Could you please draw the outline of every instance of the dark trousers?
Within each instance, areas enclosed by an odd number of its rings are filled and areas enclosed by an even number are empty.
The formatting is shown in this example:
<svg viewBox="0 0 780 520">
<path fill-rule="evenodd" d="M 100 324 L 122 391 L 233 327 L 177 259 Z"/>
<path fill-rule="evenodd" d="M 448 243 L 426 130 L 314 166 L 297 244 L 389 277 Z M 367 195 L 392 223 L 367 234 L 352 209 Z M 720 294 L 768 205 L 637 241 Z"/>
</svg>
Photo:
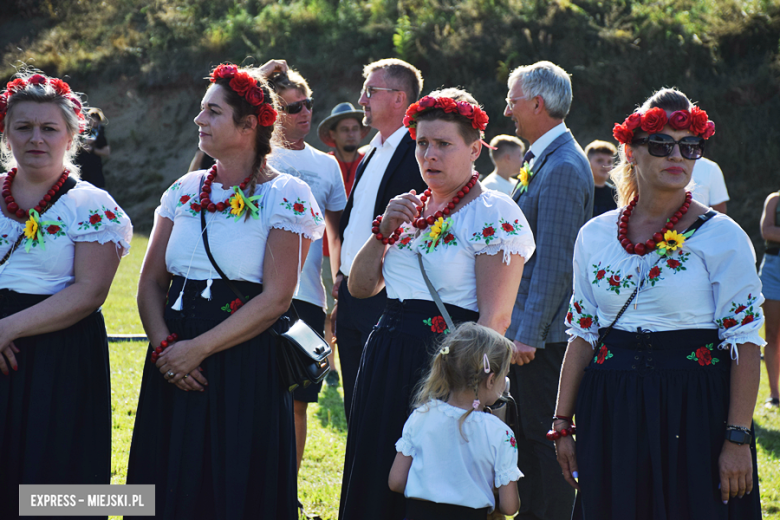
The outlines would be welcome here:
<svg viewBox="0 0 780 520">
<path fill-rule="evenodd" d="M 560 371 L 567 343 L 547 343 L 544 349 L 537 349 L 534 360 L 524 366 L 512 365 L 510 370 L 511 392 L 518 405 L 519 413 L 519 431 L 515 432 L 518 444 L 518 466 L 525 476 L 517 481 L 522 506 L 515 519 L 530 520 L 570 520 L 576 491 L 564 479 L 556 457 L 554 443 L 546 439 L 546 434 L 550 429 L 555 408 Z"/>
<path fill-rule="evenodd" d="M 347 421 L 349 420 L 353 394 L 363 348 L 369 335 L 383 313 L 387 299 L 385 290 L 370 298 L 362 299 L 354 298 L 349 292 L 347 285 L 347 277 L 344 277 L 338 292 L 337 325 L 336 329 L 337 345 L 342 372 L 342 381 L 344 393 L 344 402 Z"/>
</svg>

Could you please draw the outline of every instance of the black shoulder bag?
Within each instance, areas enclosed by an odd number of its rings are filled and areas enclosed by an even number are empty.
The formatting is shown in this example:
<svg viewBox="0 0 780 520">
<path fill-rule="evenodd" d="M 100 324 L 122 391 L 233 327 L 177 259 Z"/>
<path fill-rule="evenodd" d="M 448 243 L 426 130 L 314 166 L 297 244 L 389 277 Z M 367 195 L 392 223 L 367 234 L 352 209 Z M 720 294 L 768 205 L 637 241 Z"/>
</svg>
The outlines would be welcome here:
<svg viewBox="0 0 780 520">
<path fill-rule="evenodd" d="M 292 391 L 299 386 L 306 387 L 311 384 L 317 384 L 321 382 L 330 370 L 328 357 L 332 352 L 330 345 L 313 329 L 300 318 L 292 301 L 291 306 L 294 321 L 287 331 L 281 334 L 277 333 L 272 326 L 267 331 L 277 339 L 277 362 L 282 383 L 287 390 Z M 211 263 L 224 282 L 235 294 L 245 304 L 248 300 L 218 266 L 210 250 L 208 241 L 205 212 L 201 211 L 201 218 L 202 238 L 207 255 Z M 201 187 L 203 182 L 201 178 Z"/>
<path fill-rule="evenodd" d="M 78 183 L 73 177 L 68 177 L 64 182 L 61 187 L 51 198 L 48 205 L 42 213 L 44 213 L 54 205 L 59 199 Z M 0 261 L 0 266 L 6 263 L 15 250 L 19 247 L 25 235 L 23 230 L 13 245 Z"/>
</svg>

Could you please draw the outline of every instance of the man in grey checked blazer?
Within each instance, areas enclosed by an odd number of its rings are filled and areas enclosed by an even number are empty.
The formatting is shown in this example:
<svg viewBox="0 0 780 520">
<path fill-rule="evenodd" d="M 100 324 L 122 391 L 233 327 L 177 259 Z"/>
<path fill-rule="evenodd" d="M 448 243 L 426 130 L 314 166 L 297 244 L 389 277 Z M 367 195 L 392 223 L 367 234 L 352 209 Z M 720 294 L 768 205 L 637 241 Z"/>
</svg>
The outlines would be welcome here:
<svg viewBox="0 0 780 520">
<path fill-rule="evenodd" d="M 518 438 L 518 465 L 525 476 L 518 483 L 522 507 L 516 518 L 527 520 L 566 520 L 570 519 L 574 498 L 574 489 L 563 479 L 552 442 L 545 437 L 554 415 L 560 369 L 567 345 L 564 322 L 572 289 L 574 243 L 580 227 L 592 217 L 594 185 L 588 161 L 582 149 L 563 123 L 571 105 L 572 93 L 569 76 L 563 69 L 549 62 L 539 62 L 533 65 L 516 69 L 509 77 L 509 92 L 505 114 L 515 122 L 517 134 L 531 143 L 527 158 L 530 168 L 527 185 L 518 183 L 513 196 L 527 219 L 536 239 L 536 253 L 525 265 L 521 283 L 506 336 L 514 342 L 516 350 L 510 375 L 512 392 L 517 401 L 520 415 Z"/>
</svg>

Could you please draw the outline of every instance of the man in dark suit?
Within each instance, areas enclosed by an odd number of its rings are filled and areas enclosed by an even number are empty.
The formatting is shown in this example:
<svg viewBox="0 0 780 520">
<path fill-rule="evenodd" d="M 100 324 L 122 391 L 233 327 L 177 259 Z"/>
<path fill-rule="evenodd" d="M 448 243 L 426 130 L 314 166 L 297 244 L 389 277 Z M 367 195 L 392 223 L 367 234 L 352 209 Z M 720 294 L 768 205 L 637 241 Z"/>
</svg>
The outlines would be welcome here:
<svg viewBox="0 0 780 520">
<path fill-rule="evenodd" d="M 342 372 L 346 415 L 349 420 L 352 397 L 362 351 L 368 336 L 384 310 L 386 295 L 384 290 L 374 297 L 358 300 L 351 296 L 347 287 L 347 281 L 353 261 L 359 250 L 371 236 L 371 223 L 376 216 L 383 213 L 391 198 L 414 189 L 420 194 L 425 188 L 415 156 L 415 145 L 403 123 L 403 118 L 409 105 L 418 99 L 423 83 L 420 70 L 399 59 L 385 59 L 367 65 L 363 72 L 365 80 L 359 101 L 365 112 L 363 124 L 379 130 L 371 142 L 368 150 L 355 175 L 355 183 L 340 222 L 340 233 L 342 244 L 340 270 L 334 282 L 334 291 L 338 290 L 336 317 L 336 333 Z"/>
<path fill-rule="evenodd" d="M 517 135 L 527 140 L 531 145 L 525 157 L 526 175 L 522 172 L 513 196 L 527 219 L 536 240 L 536 254 L 526 263 L 507 336 L 514 342 L 515 350 L 510 376 L 512 392 L 519 406 L 518 465 L 526 476 L 518 482 L 522 508 L 516 518 L 526 520 L 566 520 L 570 519 L 574 498 L 574 489 L 563 479 L 553 443 L 545 438 L 554 416 L 560 369 L 567 346 L 564 319 L 572 290 L 574 243 L 580 227 L 591 218 L 593 207 L 594 183 L 586 156 L 563 122 L 570 109 L 572 97 L 570 78 L 564 70 L 549 62 L 539 62 L 533 65 L 518 68 L 510 74 L 506 114 L 515 122 Z M 565 426 L 562 422 L 555 422 L 556 430 Z"/>
</svg>

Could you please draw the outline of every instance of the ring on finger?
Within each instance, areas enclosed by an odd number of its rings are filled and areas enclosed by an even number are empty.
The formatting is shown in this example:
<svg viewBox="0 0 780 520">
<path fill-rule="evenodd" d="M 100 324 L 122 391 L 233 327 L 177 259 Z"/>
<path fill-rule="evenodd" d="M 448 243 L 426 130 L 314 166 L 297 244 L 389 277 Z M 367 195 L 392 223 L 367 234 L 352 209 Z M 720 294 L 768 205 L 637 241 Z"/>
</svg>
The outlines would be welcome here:
<svg viewBox="0 0 780 520">
<path fill-rule="evenodd" d="M 189 374 L 185 374 L 183 377 L 183 379 L 187 379 L 189 376 Z"/>
</svg>

